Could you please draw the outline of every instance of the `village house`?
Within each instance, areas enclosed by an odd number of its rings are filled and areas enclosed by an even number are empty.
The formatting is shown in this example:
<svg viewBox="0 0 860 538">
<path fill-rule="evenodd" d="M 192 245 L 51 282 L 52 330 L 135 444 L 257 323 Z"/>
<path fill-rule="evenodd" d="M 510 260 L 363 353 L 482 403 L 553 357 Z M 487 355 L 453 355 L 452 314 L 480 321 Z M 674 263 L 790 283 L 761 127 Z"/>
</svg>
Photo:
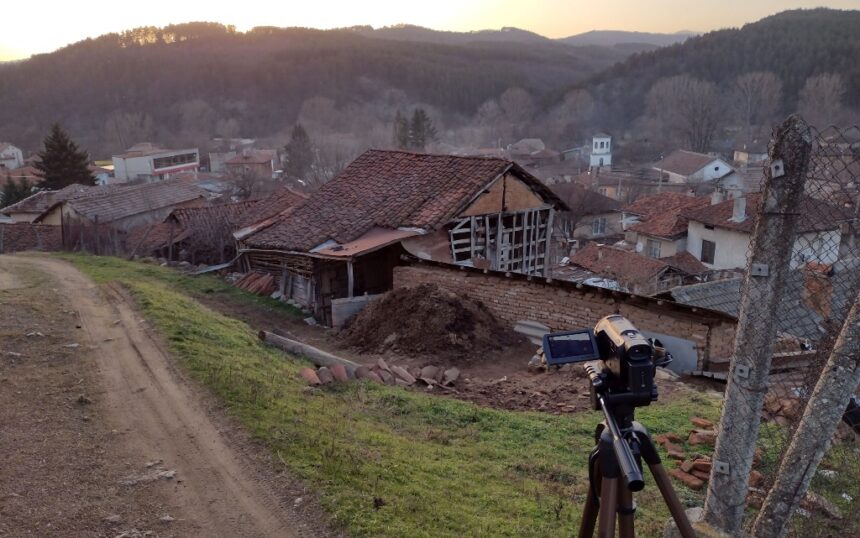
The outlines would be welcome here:
<svg viewBox="0 0 860 538">
<path fill-rule="evenodd" d="M 727 162 L 720 158 L 685 150 L 676 150 L 653 165 L 653 169 L 666 174 L 670 183 L 682 183 L 687 184 L 709 182 L 729 174 L 733 169 Z"/>
<path fill-rule="evenodd" d="M 34 221 L 50 207 L 56 203 L 63 201 L 82 195 L 95 187 L 76 184 L 72 184 L 56 191 L 39 191 L 21 201 L 1 209 L 0 214 L 8 217 L 12 222 L 21 223 L 29 223 Z"/>
<path fill-rule="evenodd" d="M 178 180 L 169 180 L 161 182 L 132 185 L 116 185 L 101 187 L 92 187 L 77 195 L 61 200 L 56 200 L 32 222 L 81 228 L 102 225 L 125 232 L 129 231 L 137 227 L 161 221 L 176 208 L 200 206 L 207 203 L 206 192 L 194 185 Z"/>
<path fill-rule="evenodd" d="M 25 163 L 22 152 L 20 149 L 8 142 L 0 142 L 0 170 L 10 170 L 22 167 Z"/>
<path fill-rule="evenodd" d="M 741 149 L 735 149 L 733 153 L 733 160 L 736 167 L 741 168 L 745 168 L 755 166 L 761 166 L 768 158 L 767 148 L 764 144 L 760 146 L 745 146 Z"/>
<path fill-rule="evenodd" d="M 629 203 L 644 195 L 660 192 L 686 192 L 691 188 L 683 184 L 670 184 L 665 175 L 661 176 L 660 172 L 646 167 L 620 168 L 601 168 L 597 167 L 581 172 L 573 178 L 574 182 L 622 203 Z"/>
<path fill-rule="evenodd" d="M 581 248 L 586 242 L 598 240 L 607 244 L 623 239 L 621 203 L 613 199 L 574 183 L 558 183 L 551 186 L 553 192 L 567 205 L 569 211 L 557 211 L 555 221 L 558 241 L 564 243 L 561 254 L 566 257 L 573 249 Z"/>
<path fill-rule="evenodd" d="M 684 210 L 683 214 L 689 221 L 687 235 L 687 250 L 708 267 L 714 269 L 743 269 L 746 265 L 755 218 L 761 212 L 762 196 L 759 192 L 723 200 L 713 196 L 711 205 Z M 801 205 L 801 212 L 795 237 L 791 264 L 792 268 L 800 267 L 809 262 L 831 265 L 838 260 L 842 238 L 842 225 L 853 219 L 850 212 L 805 195 Z"/>
<path fill-rule="evenodd" d="M 139 181 L 150 182 L 168 179 L 180 172 L 197 171 L 200 165 L 198 149 L 167 149 L 161 148 L 151 143 L 139 143 L 128 149 L 125 153 L 113 156 L 115 182 L 135 182 Z"/>
<path fill-rule="evenodd" d="M 224 169 L 229 174 L 237 176 L 250 175 L 261 178 L 272 179 L 277 168 L 278 156 L 276 150 L 264 150 L 246 149 L 224 162 Z"/>
<path fill-rule="evenodd" d="M 622 290 L 643 295 L 650 295 L 680 285 L 698 281 L 698 276 L 707 272 L 707 268 L 687 252 L 680 252 L 672 256 L 660 259 L 656 259 L 612 246 L 590 243 L 570 258 L 570 264 L 580 267 L 594 274 L 616 281 Z"/>
<path fill-rule="evenodd" d="M 208 171 L 215 173 L 222 173 L 226 171 L 225 163 L 234 157 L 240 152 L 247 149 L 251 149 L 255 143 L 255 139 L 229 138 L 216 138 L 211 141 L 215 144 L 208 154 Z"/>
<path fill-rule="evenodd" d="M 550 265 L 550 247 L 555 209 L 568 209 L 556 195 L 519 165 L 504 159 L 421 154 L 399 151 L 367 150 L 339 174 L 297 206 L 235 233 L 245 268 L 262 270 L 277 276 L 284 298 L 296 300 L 326 324 L 338 324 L 345 316 L 342 311 L 354 312 L 368 300 L 361 296 L 378 294 L 392 288 L 392 272 L 404 254 L 451 264 L 544 276 Z"/>
<path fill-rule="evenodd" d="M 694 208 L 707 206 L 710 201 L 708 197 L 695 197 L 680 193 L 667 192 L 643 197 L 622 208 L 622 223 L 625 233 L 625 241 L 634 247 L 635 251 L 651 258 L 663 258 L 673 256 L 686 250 L 688 222 L 687 218 L 683 213 Z"/>
</svg>

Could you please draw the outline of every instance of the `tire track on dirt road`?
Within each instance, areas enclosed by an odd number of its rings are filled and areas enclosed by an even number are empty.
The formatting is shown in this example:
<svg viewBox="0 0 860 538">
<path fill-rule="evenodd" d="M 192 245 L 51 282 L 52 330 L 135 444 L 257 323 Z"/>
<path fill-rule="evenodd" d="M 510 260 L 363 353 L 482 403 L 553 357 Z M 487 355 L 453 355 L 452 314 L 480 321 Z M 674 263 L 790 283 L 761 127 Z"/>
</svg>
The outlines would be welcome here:
<svg viewBox="0 0 860 538">
<path fill-rule="evenodd" d="M 107 296 L 90 280 L 66 262 L 45 257 L 26 256 L 9 260 L 10 264 L 28 267 L 49 274 L 56 282 L 59 291 L 78 311 L 82 325 L 91 343 L 103 386 L 109 426 L 122 432 L 130 453 L 140 455 L 142 461 L 161 460 L 163 468 L 176 470 L 176 480 L 168 498 L 175 507 L 175 517 L 185 519 L 200 537 L 281 537 L 290 538 L 309 535 L 307 529 L 293 521 L 288 510 L 282 509 L 280 497 L 223 436 L 189 385 L 156 341 L 148 335 L 141 320 L 119 291 L 107 289 Z"/>
</svg>

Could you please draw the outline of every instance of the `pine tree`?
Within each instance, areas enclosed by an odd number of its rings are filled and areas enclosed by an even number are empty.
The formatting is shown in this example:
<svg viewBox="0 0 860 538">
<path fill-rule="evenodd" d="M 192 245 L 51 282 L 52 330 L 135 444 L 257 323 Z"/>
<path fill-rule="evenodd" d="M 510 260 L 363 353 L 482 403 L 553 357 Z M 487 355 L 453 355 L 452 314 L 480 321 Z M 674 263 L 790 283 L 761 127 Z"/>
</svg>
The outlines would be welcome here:
<svg viewBox="0 0 860 538">
<path fill-rule="evenodd" d="M 293 128 L 291 134 L 291 139 L 284 148 L 286 160 L 285 171 L 288 176 L 304 179 L 311 171 L 315 160 L 314 153 L 311 141 L 306 131 L 300 124 L 296 124 Z"/>
<path fill-rule="evenodd" d="M 409 128 L 409 147 L 423 152 L 427 144 L 436 140 L 436 131 L 432 121 L 426 113 L 423 108 L 417 108 L 413 113 Z"/>
<path fill-rule="evenodd" d="M 50 133 L 44 140 L 44 149 L 38 153 L 39 160 L 36 164 L 36 168 L 40 171 L 43 178 L 40 187 L 48 189 L 59 189 L 72 184 L 95 185 L 95 179 L 87 167 L 89 159 L 87 152 L 78 148 L 77 144 L 73 141 L 60 125 L 55 123 L 52 127 Z"/>
<path fill-rule="evenodd" d="M 0 191 L 0 207 L 6 207 L 16 203 L 30 196 L 31 192 L 31 187 L 25 178 L 20 178 L 16 181 L 14 180 L 7 174 L 5 183 L 1 193 Z"/>
<path fill-rule="evenodd" d="M 410 147 L 409 135 L 410 127 L 407 118 L 402 115 L 398 109 L 394 120 L 393 131 L 393 145 L 399 149 L 406 149 Z"/>
</svg>

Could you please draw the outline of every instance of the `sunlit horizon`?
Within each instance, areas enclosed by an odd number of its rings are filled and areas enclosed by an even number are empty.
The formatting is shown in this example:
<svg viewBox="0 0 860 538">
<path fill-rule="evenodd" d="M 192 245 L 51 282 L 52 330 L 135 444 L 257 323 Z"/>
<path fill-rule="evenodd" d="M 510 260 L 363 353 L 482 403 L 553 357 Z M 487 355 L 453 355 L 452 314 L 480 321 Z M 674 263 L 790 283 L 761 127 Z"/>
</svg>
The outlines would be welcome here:
<svg viewBox="0 0 860 538">
<path fill-rule="evenodd" d="M 11 24 L 0 35 L 0 61 L 24 59 L 35 54 L 46 53 L 85 39 L 142 26 L 162 26 L 198 21 L 215 22 L 234 26 L 241 32 L 260 26 L 297 27 L 328 29 L 367 25 L 376 28 L 405 24 L 447 31 L 473 31 L 514 27 L 534 32 L 550 38 L 560 38 L 595 30 L 611 30 L 671 33 L 686 31 L 701 33 L 723 28 L 736 27 L 788 9 L 822 7 L 845 9 L 860 9 L 859 0 L 801 1 L 760 0 L 753 3 L 737 0 L 726 0 L 718 4 L 696 0 L 609 0 L 599 3 L 576 0 L 537 0 L 530 2 L 519 0 L 438 0 L 429 4 L 409 5 L 391 0 L 370 0 L 363 2 L 323 0 L 308 4 L 261 1 L 240 8 L 199 2 L 168 2 L 164 0 L 152 0 L 146 4 L 146 9 L 138 11 L 131 5 L 118 8 L 117 3 L 97 0 L 58 4 L 44 0 L 36 0 L 16 7 L 16 16 L 23 20 L 39 20 L 37 25 Z"/>
</svg>

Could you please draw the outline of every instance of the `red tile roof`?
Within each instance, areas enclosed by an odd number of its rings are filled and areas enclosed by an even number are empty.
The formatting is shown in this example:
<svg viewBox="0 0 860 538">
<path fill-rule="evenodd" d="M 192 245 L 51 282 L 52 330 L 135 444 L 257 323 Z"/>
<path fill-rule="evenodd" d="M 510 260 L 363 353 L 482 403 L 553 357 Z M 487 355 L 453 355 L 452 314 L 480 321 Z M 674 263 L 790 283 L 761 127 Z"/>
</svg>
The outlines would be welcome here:
<svg viewBox="0 0 860 538">
<path fill-rule="evenodd" d="M 746 195 L 745 219 L 739 222 L 732 220 L 735 199 L 730 199 L 720 203 L 699 208 L 685 210 L 683 214 L 687 219 L 709 225 L 749 233 L 753 231 L 756 218 L 761 213 L 762 199 L 761 193 L 754 193 Z M 800 216 L 797 229 L 797 233 L 833 230 L 838 228 L 841 223 L 854 218 L 849 210 L 831 205 L 823 201 L 805 195 L 800 204 Z"/>
<path fill-rule="evenodd" d="M 238 227 L 239 220 L 247 211 L 260 202 L 254 201 L 244 201 L 233 203 L 196 207 L 174 209 L 168 218 L 176 221 L 184 229 L 206 229 L 217 230 L 226 229 L 231 231 Z"/>
<path fill-rule="evenodd" d="M 655 167 L 663 170 L 669 172 L 684 176 L 689 176 L 702 169 L 716 158 L 708 155 L 684 150 L 676 150 L 655 165 Z"/>
<path fill-rule="evenodd" d="M 460 212 L 492 182 L 506 172 L 515 174 L 547 202 L 566 209 L 565 205 L 543 183 L 514 163 L 496 158 L 420 154 L 400 151 L 369 150 L 360 156 L 289 214 L 270 226 L 247 237 L 246 242 L 253 247 L 285 250 L 308 251 L 330 239 L 342 244 L 356 239 L 374 227 L 394 229 L 404 227 L 436 230 Z"/>
<path fill-rule="evenodd" d="M 638 200 L 625 208 L 625 212 L 633 213 L 639 211 L 641 221 L 631 226 L 628 230 L 647 235 L 670 239 L 674 239 L 685 235 L 687 231 L 688 220 L 682 213 L 688 209 L 707 206 L 710 202 L 709 197 L 692 197 L 679 193 L 663 193 Z M 632 206 L 636 206 L 632 212 L 627 210 Z M 645 212 L 644 216 L 641 212 Z"/>
<path fill-rule="evenodd" d="M 637 253 L 609 246 L 590 243 L 571 257 L 570 263 L 575 264 L 594 273 L 611 277 L 624 283 L 637 283 L 646 282 L 654 278 L 667 268 L 668 264 L 660 260 L 647 257 Z"/>
<path fill-rule="evenodd" d="M 173 223 L 163 222 L 152 224 L 148 226 L 140 226 L 130 231 L 126 237 L 126 245 L 130 250 L 134 249 L 137 256 L 145 256 L 150 254 L 154 251 L 170 245 L 171 241 L 174 243 L 184 240 L 188 236 L 188 232 Z"/>
<path fill-rule="evenodd" d="M 256 201 L 239 217 L 236 223 L 236 229 L 244 228 L 261 222 L 299 205 L 305 201 L 308 197 L 306 194 L 295 190 L 289 187 L 284 187 L 267 197 Z"/>
<path fill-rule="evenodd" d="M 674 268 L 691 275 L 701 274 L 709 270 L 704 264 L 693 255 L 687 251 L 682 251 L 672 256 L 661 258 L 658 260 Z"/>
</svg>

